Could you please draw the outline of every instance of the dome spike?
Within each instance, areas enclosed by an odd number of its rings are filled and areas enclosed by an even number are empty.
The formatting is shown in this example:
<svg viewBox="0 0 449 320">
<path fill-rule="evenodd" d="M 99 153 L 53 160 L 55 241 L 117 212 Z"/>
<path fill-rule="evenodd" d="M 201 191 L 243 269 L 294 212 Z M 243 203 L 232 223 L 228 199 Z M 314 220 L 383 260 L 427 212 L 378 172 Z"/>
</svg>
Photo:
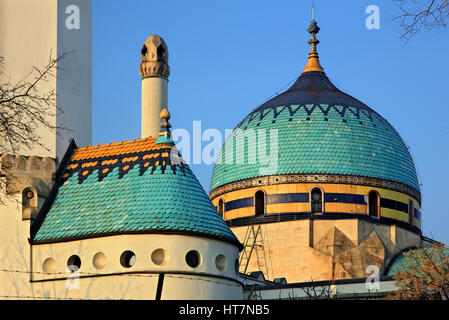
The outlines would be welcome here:
<svg viewBox="0 0 449 320">
<path fill-rule="evenodd" d="M 160 112 L 160 118 L 162 121 L 160 125 L 160 131 L 157 141 L 156 139 L 156 144 L 169 144 L 174 145 L 174 144 L 171 138 L 171 134 L 170 130 L 171 126 L 168 120 L 170 119 L 170 115 L 169 111 L 165 108 Z"/>
<path fill-rule="evenodd" d="M 308 42 L 311 48 L 309 54 L 307 63 L 302 73 L 315 71 L 325 73 L 321 65 L 320 65 L 318 53 L 316 47 L 320 42 L 316 37 L 316 35 L 320 29 L 314 19 L 314 7 L 312 7 L 312 20 L 307 30 L 311 35 L 311 37 Z"/>
</svg>

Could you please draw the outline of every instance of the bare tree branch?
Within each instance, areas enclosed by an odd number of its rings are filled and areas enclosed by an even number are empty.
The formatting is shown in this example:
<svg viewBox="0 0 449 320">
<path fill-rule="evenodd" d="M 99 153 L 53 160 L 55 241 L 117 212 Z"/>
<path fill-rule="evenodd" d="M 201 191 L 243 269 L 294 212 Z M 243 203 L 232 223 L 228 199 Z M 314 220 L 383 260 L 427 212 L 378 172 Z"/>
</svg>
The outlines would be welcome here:
<svg viewBox="0 0 449 320">
<path fill-rule="evenodd" d="M 49 150 L 39 133 L 42 129 L 58 134 L 64 130 L 70 130 L 56 127 L 56 115 L 63 111 L 56 104 L 56 91 L 54 85 L 52 89 L 45 88 L 45 83 L 56 77 L 56 72 L 60 69 L 57 64 L 66 57 L 68 53 L 52 59 L 52 52 L 46 65 L 37 67 L 33 66 L 25 77 L 18 81 L 11 81 L 9 77 L 2 77 L 0 84 L 0 155 L 2 159 L 0 166 L 0 189 L 5 196 L 10 199 L 15 199 L 16 190 L 10 187 L 18 183 L 19 177 L 14 174 L 14 168 L 9 168 L 5 160 L 8 155 L 16 155 L 20 152 L 31 149 L 36 146 L 40 146 L 45 150 Z M 8 68 L 7 61 L 0 56 L 0 75 L 4 75 Z M 0 204 L 3 204 L 3 198 L 0 197 Z M 20 198 L 18 205 L 22 202 Z"/>
<path fill-rule="evenodd" d="M 424 299 L 428 300 L 443 299 L 449 299 L 449 250 L 442 243 L 430 248 L 423 248 L 409 251 L 403 254 L 404 258 L 401 270 L 394 276 L 398 289 L 398 291 L 389 295 L 389 299 Z"/>
<path fill-rule="evenodd" d="M 38 133 L 38 129 L 43 127 L 55 133 L 57 132 L 56 122 L 52 120 L 61 109 L 56 104 L 56 93 L 55 89 L 43 90 L 41 86 L 56 76 L 56 71 L 58 68 L 58 62 L 62 60 L 67 55 L 64 54 L 55 59 L 50 57 L 48 63 L 43 67 L 32 67 L 31 71 L 21 80 L 12 84 L 10 80 L 0 83 L 0 154 L 7 153 L 15 154 L 20 150 L 28 150 L 37 145 L 47 150 L 49 149 L 43 142 L 41 137 Z M 3 74 L 7 68 L 7 62 L 0 56 L 0 74 Z"/>
<path fill-rule="evenodd" d="M 335 288 L 332 287 L 331 284 L 327 285 L 317 286 L 312 284 L 311 286 L 306 287 L 302 287 L 301 289 L 304 293 L 306 295 L 306 299 L 311 300 L 317 300 L 322 299 L 329 300 L 336 299 L 336 295 Z M 312 278 L 309 282 L 313 283 L 313 279 Z"/>
<path fill-rule="evenodd" d="M 401 38 L 408 40 L 418 33 L 425 31 L 429 31 L 436 28 L 446 28 L 449 17 L 449 0 L 428 0 L 424 1 L 408 0 L 392 0 L 399 3 L 400 14 L 394 17 L 394 19 L 400 21 L 401 31 Z"/>
</svg>

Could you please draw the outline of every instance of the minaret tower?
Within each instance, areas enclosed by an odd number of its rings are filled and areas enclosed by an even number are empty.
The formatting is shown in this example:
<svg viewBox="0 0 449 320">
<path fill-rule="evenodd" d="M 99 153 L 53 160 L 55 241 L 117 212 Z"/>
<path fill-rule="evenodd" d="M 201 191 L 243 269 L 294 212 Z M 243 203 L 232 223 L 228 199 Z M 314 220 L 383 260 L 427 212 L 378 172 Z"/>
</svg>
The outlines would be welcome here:
<svg viewBox="0 0 449 320">
<path fill-rule="evenodd" d="M 163 39 L 157 35 L 154 34 L 147 38 L 141 50 L 141 63 L 139 69 L 140 74 L 142 78 L 142 120 L 141 137 L 145 138 L 149 136 L 157 137 L 160 130 L 160 114 L 163 109 L 167 107 L 168 99 L 167 89 L 168 85 L 168 77 L 170 73 L 170 69 L 168 63 L 168 49 Z"/>
</svg>

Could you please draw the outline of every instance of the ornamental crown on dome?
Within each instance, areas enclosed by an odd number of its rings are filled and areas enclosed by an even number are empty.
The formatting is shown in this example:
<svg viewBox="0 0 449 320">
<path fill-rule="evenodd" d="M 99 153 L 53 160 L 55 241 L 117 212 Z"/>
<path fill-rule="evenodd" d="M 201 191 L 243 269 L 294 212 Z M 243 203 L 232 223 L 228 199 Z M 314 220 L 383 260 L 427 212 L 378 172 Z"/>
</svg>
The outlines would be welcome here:
<svg viewBox="0 0 449 320">
<path fill-rule="evenodd" d="M 308 41 L 308 42 L 310 46 L 310 51 L 307 63 L 304 69 L 303 68 L 303 73 L 308 72 L 315 71 L 324 73 L 324 71 L 321 65 L 320 65 L 318 53 L 316 47 L 320 42 L 316 37 L 316 35 L 320 30 L 315 20 L 313 19 L 310 24 L 307 30 L 307 32 L 311 34 L 311 38 Z"/>
<path fill-rule="evenodd" d="M 154 34 L 147 38 L 141 50 L 141 63 L 139 68 L 139 72 L 142 78 L 151 77 L 157 77 L 167 79 L 170 74 L 170 68 L 168 64 L 168 51 L 167 46 L 162 38 L 155 34 Z"/>
</svg>

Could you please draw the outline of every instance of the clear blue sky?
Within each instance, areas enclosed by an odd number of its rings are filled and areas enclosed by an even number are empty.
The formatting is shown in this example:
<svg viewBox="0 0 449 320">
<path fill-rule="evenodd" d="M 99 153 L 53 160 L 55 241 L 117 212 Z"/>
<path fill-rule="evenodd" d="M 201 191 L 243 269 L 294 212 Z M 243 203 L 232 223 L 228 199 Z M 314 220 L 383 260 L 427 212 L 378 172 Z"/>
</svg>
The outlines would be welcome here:
<svg viewBox="0 0 449 320">
<path fill-rule="evenodd" d="M 122 1 L 94 0 L 93 5 L 93 144 L 134 139 L 140 136 L 140 122 L 141 91 L 139 69 L 141 47 L 148 36 L 155 33 L 163 37 L 168 46 L 171 71 L 169 86 L 169 108 L 172 114 L 171 122 L 174 128 L 192 129 L 192 120 L 202 120 L 202 129 L 215 128 L 220 130 L 231 129 L 252 110 L 277 92 L 284 90 L 300 73 L 305 64 L 309 48 L 307 41 L 310 36 L 306 31 L 310 21 L 312 1 L 172 1 L 152 1 L 144 0 Z M 321 63 L 330 79 L 341 89 L 362 101 L 386 118 L 397 130 L 410 148 L 418 170 L 423 198 L 422 209 L 424 234 L 449 244 L 449 210 L 446 202 L 449 189 L 449 59 L 449 30 L 438 30 L 420 34 L 407 43 L 399 38 L 399 24 L 391 19 L 398 10 L 393 0 L 357 1 L 315 0 L 315 17 L 321 29 L 318 38 L 321 42 L 318 47 Z M 380 9 L 380 30 L 368 30 L 365 26 L 367 5 L 377 5 Z M 190 165 L 204 187 L 208 192 L 213 165 Z"/>
</svg>

